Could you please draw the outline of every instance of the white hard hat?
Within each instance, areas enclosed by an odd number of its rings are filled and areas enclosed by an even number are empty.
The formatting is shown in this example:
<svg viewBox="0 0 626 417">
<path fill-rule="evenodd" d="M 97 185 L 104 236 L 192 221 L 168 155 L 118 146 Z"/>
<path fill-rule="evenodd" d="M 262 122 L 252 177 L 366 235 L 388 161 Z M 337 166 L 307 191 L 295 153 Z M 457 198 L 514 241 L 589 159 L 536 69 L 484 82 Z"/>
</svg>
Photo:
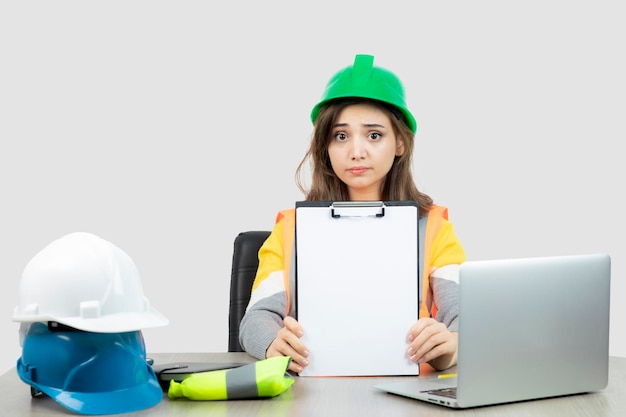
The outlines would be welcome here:
<svg viewBox="0 0 626 417">
<path fill-rule="evenodd" d="M 14 308 L 13 321 L 28 323 L 53 321 L 78 329 L 90 332 L 113 333 L 131 331 L 168 325 L 169 320 L 151 306 L 143 292 L 139 273 L 132 259 L 123 251 L 108 241 L 89 233 L 77 232 L 67 235 L 50 243 L 30 260 L 23 272 L 19 290 L 19 304 Z"/>
</svg>

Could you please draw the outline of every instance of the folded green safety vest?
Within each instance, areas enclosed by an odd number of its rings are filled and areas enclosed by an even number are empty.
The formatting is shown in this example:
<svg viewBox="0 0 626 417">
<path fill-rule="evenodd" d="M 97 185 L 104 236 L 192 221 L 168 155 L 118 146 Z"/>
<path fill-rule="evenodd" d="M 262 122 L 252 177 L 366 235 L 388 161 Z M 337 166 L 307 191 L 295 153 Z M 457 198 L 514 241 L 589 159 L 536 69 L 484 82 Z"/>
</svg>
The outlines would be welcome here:
<svg viewBox="0 0 626 417">
<path fill-rule="evenodd" d="M 169 399 L 184 398 L 192 400 L 223 400 L 246 399 L 277 396 L 287 390 L 294 382 L 294 378 L 286 372 L 292 357 L 285 356 L 269 358 L 235 368 L 230 369 L 193 373 L 180 382 L 171 380 L 168 392 Z"/>
</svg>

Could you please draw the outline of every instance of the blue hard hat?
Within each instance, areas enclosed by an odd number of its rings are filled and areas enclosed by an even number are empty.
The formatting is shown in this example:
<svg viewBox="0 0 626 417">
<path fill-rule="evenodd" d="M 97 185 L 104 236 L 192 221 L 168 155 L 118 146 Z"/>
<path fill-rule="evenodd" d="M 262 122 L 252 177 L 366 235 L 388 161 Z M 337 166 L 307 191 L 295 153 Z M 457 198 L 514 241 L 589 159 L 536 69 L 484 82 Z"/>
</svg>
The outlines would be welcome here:
<svg viewBox="0 0 626 417">
<path fill-rule="evenodd" d="M 124 413 L 145 409 L 158 404 L 164 395 L 152 368 L 147 362 L 144 340 L 141 331 L 135 331 L 119 333 L 92 333 L 64 327 L 58 330 L 44 323 L 31 323 L 23 341 L 22 355 L 17 362 L 17 372 L 22 381 L 31 386 L 34 392 L 42 392 L 66 408 L 77 413 L 91 415 Z"/>
</svg>

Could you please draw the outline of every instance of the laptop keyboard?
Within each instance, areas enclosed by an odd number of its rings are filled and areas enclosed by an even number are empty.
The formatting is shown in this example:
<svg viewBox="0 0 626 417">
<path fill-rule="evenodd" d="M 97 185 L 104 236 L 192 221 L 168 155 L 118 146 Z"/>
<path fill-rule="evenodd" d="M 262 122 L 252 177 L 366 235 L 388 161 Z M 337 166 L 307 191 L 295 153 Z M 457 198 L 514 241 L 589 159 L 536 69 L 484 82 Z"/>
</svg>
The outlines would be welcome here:
<svg viewBox="0 0 626 417">
<path fill-rule="evenodd" d="M 456 387 L 447 387 L 445 388 L 434 389 L 430 390 L 424 391 L 426 393 L 445 397 L 449 398 L 456 399 L 456 395 L 457 389 Z"/>
</svg>

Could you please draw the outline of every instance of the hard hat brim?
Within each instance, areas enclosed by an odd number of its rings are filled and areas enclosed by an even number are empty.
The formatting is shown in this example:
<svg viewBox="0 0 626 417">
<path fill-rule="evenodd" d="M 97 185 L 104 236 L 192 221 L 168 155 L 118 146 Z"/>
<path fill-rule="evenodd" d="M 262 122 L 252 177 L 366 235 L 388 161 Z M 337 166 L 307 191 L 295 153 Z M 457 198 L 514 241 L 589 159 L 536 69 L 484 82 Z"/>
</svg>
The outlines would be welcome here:
<svg viewBox="0 0 626 417">
<path fill-rule="evenodd" d="M 163 392 L 155 376 L 141 385 L 120 390 L 104 392 L 70 392 L 55 388 L 41 385 L 36 383 L 30 383 L 31 386 L 42 392 L 64 407 L 77 413 L 90 415 L 111 414 L 119 414 L 137 411 L 152 407 L 160 402 L 163 397 Z M 110 372 L 116 372 L 112 368 Z"/>
<path fill-rule="evenodd" d="M 21 322 L 57 322 L 83 331 L 101 333 L 118 333 L 165 326 L 169 324 L 169 320 L 154 308 L 150 307 L 148 311 L 144 312 L 129 312 L 107 315 L 91 319 L 80 317 L 57 317 L 53 315 L 23 316 L 14 316 L 12 321 Z"/>
<path fill-rule="evenodd" d="M 373 101 L 377 101 L 371 97 L 355 96 L 349 96 L 345 97 L 340 97 L 323 100 L 316 104 L 311 111 L 310 118 L 314 125 L 320 113 L 321 108 L 326 104 L 333 101 L 337 100 L 355 98 L 359 98 L 368 99 Z M 388 104 L 392 105 L 398 109 L 402 114 L 404 118 L 404 121 L 413 134 L 415 134 L 417 130 L 417 123 L 414 117 L 411 112 L 407 109 L 393 104 L 389 102 Z M 387 102 L 383 100 L 377 100 L 379 101 Z"/>
</svg>

